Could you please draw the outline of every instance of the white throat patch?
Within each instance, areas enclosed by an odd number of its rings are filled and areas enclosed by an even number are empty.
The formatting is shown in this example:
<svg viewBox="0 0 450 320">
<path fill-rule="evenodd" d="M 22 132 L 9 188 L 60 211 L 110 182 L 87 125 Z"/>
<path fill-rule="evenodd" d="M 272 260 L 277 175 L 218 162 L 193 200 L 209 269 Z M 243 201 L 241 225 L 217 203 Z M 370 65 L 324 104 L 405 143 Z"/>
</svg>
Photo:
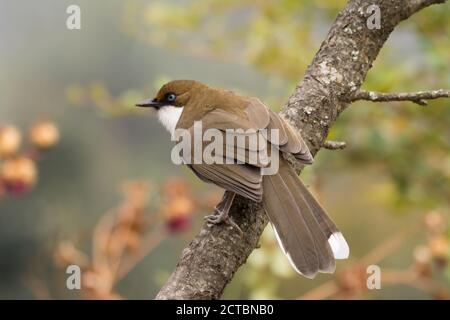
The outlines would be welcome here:
<svg viewBox="0 0 450 320">
<path fill-rule="evenodd" d="M 181 116 L 184 107 L 165 106 L 161 108 L 160 108 L 157 113 L 159 120 L 168 131 L 173 137 L 175 130 L 176 126 Z"/>
</svg>

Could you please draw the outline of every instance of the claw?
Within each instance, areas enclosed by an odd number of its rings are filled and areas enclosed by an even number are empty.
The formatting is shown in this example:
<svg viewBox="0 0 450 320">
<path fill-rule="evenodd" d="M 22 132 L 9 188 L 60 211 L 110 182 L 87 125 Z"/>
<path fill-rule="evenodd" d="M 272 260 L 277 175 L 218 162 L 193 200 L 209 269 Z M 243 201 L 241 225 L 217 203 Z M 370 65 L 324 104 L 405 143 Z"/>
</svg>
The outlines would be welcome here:
<svg viewBox="0 0 450 320">
<path fill-rule="evenodd" d="M 225 221 L 226 223 L 231 225 L 232 227 L 236 228 L 240 235 L 243 240 L 244 238 L 244 233 L 240 227 L 234 222 L 232 218 L 228 217 L 226 221 Z"/>
<path fill-rule="evenodd" d="M 204 219 L 211 223 L 215 224 L 219 224 L 227 220 L 228 218 L 228 213 L 223 211 L 218 210 L 216 209 L 214 214 L 209 215 L 204 217 Z"/>
<path fill-rule="evenodd" d="M 225 223 L 237 229 L 238 232 L 240 233 L 241 237 L 244 237 L 244 233 L 238 225 L 229 217 L 227 212 L 222 211 L 218 210 L 215 210 L 215 214 L 208 215 L 203 218 L 209 223 L 216 225 L 223 223 Z"/>
</svg>

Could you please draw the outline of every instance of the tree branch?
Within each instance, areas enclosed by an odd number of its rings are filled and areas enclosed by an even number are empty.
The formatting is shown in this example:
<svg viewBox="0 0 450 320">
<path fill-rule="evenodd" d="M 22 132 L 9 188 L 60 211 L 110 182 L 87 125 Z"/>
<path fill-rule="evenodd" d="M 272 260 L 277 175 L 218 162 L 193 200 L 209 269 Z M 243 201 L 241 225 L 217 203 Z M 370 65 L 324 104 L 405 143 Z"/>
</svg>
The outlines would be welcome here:
<svg viewBox="0 0 450 320">
<path fill-rule="evenodd" d="M 369 91 L 359 90 L 353 94 L 351 100 L 352 102 L 361 100 L 365 100 L 375 102 L 406 101 L 410 101 L 425 107 L 428 104 L 426 100 L 438 99 L 439 98 L 450 97 L 450 90 L 440 89 L 439 90 L 425 91 L 414 92 L 406 93 L 385 93 Z"/>
<path fill-rule="evenodd" d="M 340 114 L 348 105 L 350 96 L 359 89 L 365 78 L 368 71 L 388 37 L 398 23 L 408 18 L 417 11 L 432 4 L 444 2 L 444 0 L 374 0 L 369 3 L 379 5 L 382 16 L 382 29 L 369 30 L 365 24 L 369 14 L 365 13 L 369 4 L 366 0 L 350 0 L 338 16 L 321 47 L 308 68 L 303 79 L 299 84 L 283 109 L 281 113 L 302 135 L 314 155 L 321 148 L 331 126 Z M 240 237 L 239 232 L 227 225 L 210 226 L 204 225 L 198 234 L 183 252 L 177 267 L 155 299 L 216 299 L 220 298 L 226 286 L 231 280 L 234 274 L 256 247 L 268 220 L 261 206 L 241 197 L 237 197 L 230 211 L 231 216 L 245 234 L 245 241 Z M 298 164 L 292 163 L 298 172 L 302 169 Z"/>
<path fill-rule="evenodd" d="M 326 140 L 323 145 L 323 146 L 325 149 L 334 150 L 344 149 L 346 146 L 346 142 L 342 141 L 338 141 Z"/>
</svg>

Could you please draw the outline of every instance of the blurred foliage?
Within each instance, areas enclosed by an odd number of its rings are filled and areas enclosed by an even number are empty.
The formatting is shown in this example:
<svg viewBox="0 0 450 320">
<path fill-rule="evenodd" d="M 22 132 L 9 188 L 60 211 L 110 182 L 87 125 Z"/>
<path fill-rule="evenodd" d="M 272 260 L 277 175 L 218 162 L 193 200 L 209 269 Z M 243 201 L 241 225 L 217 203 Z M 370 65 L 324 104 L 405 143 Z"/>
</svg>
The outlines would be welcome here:
<svg viewBox="0 0 450 320">
<path fill-rule="evenodd" d="M 72 241 L 63 240 L 59 243 L 54 254 L 55 263 L 64 270 L 71 265 L 78 265 L 82 271 L 81 285 L 82 289 L 80 293 L 85 299 L 123 299 L 122 295 L 117 292 L 117 284 L 131 272 L 142 259 L 150 255 L 168 237 L 184 232 L 192 226 L 194 213 L 207 212 L 212 210 L 221 195 L 214 192 L 203 194 L 194 193 L 188 182 L 178 177 L 165 181 L 158 191 L 158 197 L 152 197 L 151 186 L 145 181 L 130 181 L 123 184 L 122 191 L 122 201 L 115 207 L 105 212 L 93 230 L 89 247 L 90 254 L 86 254 Z M 51 290 L 34 287 L 35 295 L 40 298 L 44 293 L 51 296 Z"/>
<path fill-rule="evenodd" d="M 270 78 L 272 87 L 264 99 L 273 106 L 281 106 L 307 67 L 339 10 L 344 6 L 345 1 L 324 1 L 320 0 L 298 1 L 293 0 L 273 1 L 222 1 L 216 0 L 194 1 L 157 1 L 145 2 L 137 0 L 128 2 L 123 19 L 125 32 L 139 41 L 184 52 L 195 56 L 250 64 Z M 320 156 L 313 169 L 308 174 L 314 182 L 332 174 L 331 170 L 348 167 L 363 171 L 365 167 L 374 166 L 381 175 L 388 175 L 390 179 L 378 184 L 367 186 L 367 193 L 384 205 L 390 212 L 405 213 L 414 210 L 425 212 L 438 207 L 447 214 L 449 210 L 450 178 L 450 100 L 442 99 L 430 102 L 429 108 L 422 108 L 408 102 L 375 104 L 360 102 L 350 107 L 331 130 L 329 138 L 347 141 L 349 147 L 339 158 Z M 400 26 L 380 54 L 364 85 L 367 90 L 390 92 L 450 87 L 450 39 L 449 6 L 435 6 L 417 14 Z M 249 261 L 252 271 L 247 268 L 245 282 L 252 288 L 250 296 L 256 298 L 277 298 L 276 278 L 285 276 L 279 258 L 272 258 L 271 245 L 266 245 L 263 237 L 264 252 L 256 250 Z M 266 265 L 272 265 L 272 275 L 261 280 L 259 268 Z M 406 49 L 401 45 L 396 45 L 396 38 L 408 46 L 408 59 L 404 58 Z"/>
<path fill-rule="evenodd" d="M 102 114 L 108 116 L 117 116 L 137 112 L 140 110 L 133 105 L 138 101 L 143 100 L 143 95 L 139 92 L 135 90 L 128 90 L 122 93 L 118 97 L 114 97 L 105 85 L 101 82 L 93 82 L 85 86 L 77 84 L 70 85 L 66 90 L 67 101 L 71 104 L 77 106 L 94 106 L 101 110 Z"/>
<path fill-rule="evenodd" d="M 118 96 L 113 95 L 104 83 L 97 81 L 86 85 L 76 84 L 72 84 L 66 88 L 66 97 L 69 104 L 80 107 L 93 106 L 99 110 L 102 116 L 120 116 L 132 114 L 141 114 L 149 113 L 140 108 L 136 108 L 135 104 L 145 99 L 145 94 L 140 91 L 131 89 L 120 93 Z M 144 91 L 155 91 L 170 80 L 165 76 L 158 76 L 149 90 Z"/>
<path fill-rule="evenodd" d="M 402 246 L 413 238 L 417 236 L 418 232 L 425 230 L 427 237 L 411 251 L 412 258 L 410 264 L 400 269 L 392 269 L 386 268 L 380 269 L 381 274 L 380 289 L 384 289 L 391 286 L 400 285 L 418 289 L 429 294 L 434 299 L 446 300 L 450 299 L 450 291 L 445 282 L 450 281 L 448 277 L 448 266 L 450 255 L 450 248 L 448 236 L 449 229 L 446 217 L 439 211 L 431 211 L 425 215 L 424 219 L 414 224 L 414 226 L 405 228 L 383 242 L 344 270 L 339 270 L 333 280 L 329 281 L 298 297 L 300 299 L 324 299 L 328 298 L 349 299 L 358 299 L 374 296 L 373 291 L 368 289 L 369 280 L 368 275 L 373 273 L 367 271 L 369 267 L 377 266 L 389 256 L 397 253 Z"/>
</svg>

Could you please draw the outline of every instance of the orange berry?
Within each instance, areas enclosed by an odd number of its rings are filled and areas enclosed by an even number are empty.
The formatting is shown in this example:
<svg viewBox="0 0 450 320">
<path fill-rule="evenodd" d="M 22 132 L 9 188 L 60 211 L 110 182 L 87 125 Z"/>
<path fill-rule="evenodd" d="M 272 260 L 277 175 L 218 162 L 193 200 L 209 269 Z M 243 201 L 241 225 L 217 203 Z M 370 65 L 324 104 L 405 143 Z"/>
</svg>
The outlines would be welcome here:
<svg viewBox="0 0 450 320">
<path fill-rule="evenodd" d="M 17 152 L 20 147 L 22 141 L 22 137 L 20 131 L 16 127 L 12 126 L 6 126 L 1 128 L 0 129 L 0 157 L 8 157 L 13 155 L 17 153 Z"/>
<path fill-rule="evenodd" d="M 172 218 L 166 221 L 166 227 L 169 232 L 173 234 L 185 231 L 190 227 L 190 223 L 191 223 L 190 217 L 186 216 L 182 216 L 178 217 Z"/>
<path fill-rule="evenodd" d="M 193 201 L 189 197 L 183 196 L 178 196 L 165 206 L 164 210 L 167 229 L 168 227 L 169 232 L 174 233 L 184 231 L 189 227 L 192 213 L 195 208 Z"/>
<path fill-rule="evenodd" d="M 170 219 L 171 218 L 181 217 L 186 216 L 190 216 L 192 213 L 194 209 L 194 205 L 193 201 L 189 198 L 184 196 L 180 196 L 175 198 L 166 206 L 166 217 Z"/>
<path fill-rule="evenodd" d="M 362 292 L 367 290 L 366 280 L 367 278 L 367 274 L 364 266 L 360 265 L 356 265 L 348 269 L 344 270 L 337 276 L 336 280 L 338 285 L 342 292 L 349 293 L 353 293 Z"/>
<path fill-rule="evenodd" d="M 36 148 L 41 149 L 48 149 L 56 145 L 59 141 L 60 137 L 59 130 L 53 122 L 47 120 L 45 121 L 40 121 L 36 123 L 30 128 L 29 133 L 29 140 Z"/>
<path fill-rule="evenodd" d="M 429 242 L 429 247 L 433 256 L 437 258 L 445 258 L 448 256 L 449 252 L 449 241 L 443 236 L 439 236 L 432 238 Z"/>
<path fill-rule="evenodd" d="M 6 190 L 14 194 L 21 194 L 27 191 L 33 187 L 36 183 L 38 174 L 36 166 L 34 161 L 28 157 L 22 156 L 12 158 L 5 160 L 1 166 L 0 171 L 0 178 L 5 186 Z"/>
</svg>

